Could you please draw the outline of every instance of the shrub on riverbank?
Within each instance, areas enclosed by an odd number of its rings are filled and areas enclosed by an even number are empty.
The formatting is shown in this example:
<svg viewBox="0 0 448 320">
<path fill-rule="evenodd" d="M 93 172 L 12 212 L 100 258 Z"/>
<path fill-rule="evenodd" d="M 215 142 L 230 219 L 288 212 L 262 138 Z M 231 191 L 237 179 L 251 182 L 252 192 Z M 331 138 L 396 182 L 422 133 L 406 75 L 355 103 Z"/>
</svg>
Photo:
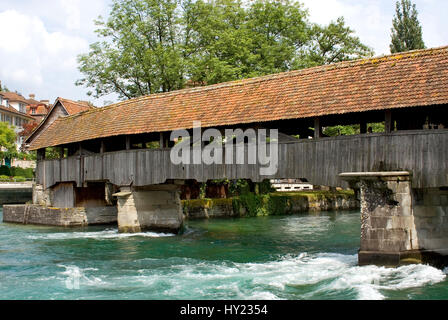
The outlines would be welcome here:
<svg viewBox="0 0 448 320">
<path fill-rule="evenodd" d="M 27 178 L 22 176 L 15 176 L 13 177 L 2 175 L 0 177 L 0 182 L 26 182 L 27 180 Z"/>
<path fill-rule="evenodd" d="M 10 168 L 6 166 L 1 166 L 0 169 L 0 176 L 13 177 L 22 177 L 26 179 L 30 179 L 30 180 L 34 178 L 34 170 L 31 168 L 24 169 L 19 167 L 12 167 Z"/>
</svg>

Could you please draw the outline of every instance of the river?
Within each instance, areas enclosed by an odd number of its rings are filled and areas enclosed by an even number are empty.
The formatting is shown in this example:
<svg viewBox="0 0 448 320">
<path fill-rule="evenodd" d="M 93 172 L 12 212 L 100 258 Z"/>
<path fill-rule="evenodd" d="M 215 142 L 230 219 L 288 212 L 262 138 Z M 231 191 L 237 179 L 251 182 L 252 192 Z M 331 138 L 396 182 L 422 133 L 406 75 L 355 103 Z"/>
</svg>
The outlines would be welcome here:
<svg viewBox="0 0 448 320">
<path fill-rule="evenodd" d="M 339 212 L 308 215 L 193 221 L 188 222 L 183 235 L 159 234 L 150 232 L 131 235 L 118 233 L 116 228 L 94 227 L 79 229 L 68 229 L 15 225 L 0 223 L 0 299 L 150 299 L 154 300 L 169 299 L 288 299 L 292 300 L 311 299 L 448 299 L 448 287 L 447 272 L 423 265 L 411 265 L 393 269 L 373 266 L 357 267 L 357 251 L 359 247 L 360 227 L 359 212 Z"/>
</svg>

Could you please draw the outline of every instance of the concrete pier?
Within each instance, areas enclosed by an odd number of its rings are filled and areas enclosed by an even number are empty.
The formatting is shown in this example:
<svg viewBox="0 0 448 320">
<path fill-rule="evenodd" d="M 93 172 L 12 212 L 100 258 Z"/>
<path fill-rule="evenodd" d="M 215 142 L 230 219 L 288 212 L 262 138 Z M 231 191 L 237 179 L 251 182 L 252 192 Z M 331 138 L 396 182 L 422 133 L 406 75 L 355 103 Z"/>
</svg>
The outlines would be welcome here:
<svg viewBox="0 0 448 320">
<path fill-rule="evenodd" d="M 122 187 L 118 193 L 114 194 L 118 199 L 118 223 L 119 231 L 123 233 L 138 233 L 146 230 L 178 233 L 181 229 L 183 225 L 183 216 L 180 198 L 180 187 L 177 185 L 160 185 L 151 187 L 138 188 Z"/>
<path fill-rule="evenodd" d="M 396 266 L 411 263 L 427 263 L 437 266 L 445 266 L 448 261 L 448 191 L 441 188 L 412 189 L 412 175 L 408 172 L 365 172 L 363 173 L 344 173 L 339 176 L 350 182 L 351 186 L 358 190 L 361 203 L 361 244 L 359 254 L 359 265 L 365 265 L 372 264 L 390 266 Z"/>
</svg>

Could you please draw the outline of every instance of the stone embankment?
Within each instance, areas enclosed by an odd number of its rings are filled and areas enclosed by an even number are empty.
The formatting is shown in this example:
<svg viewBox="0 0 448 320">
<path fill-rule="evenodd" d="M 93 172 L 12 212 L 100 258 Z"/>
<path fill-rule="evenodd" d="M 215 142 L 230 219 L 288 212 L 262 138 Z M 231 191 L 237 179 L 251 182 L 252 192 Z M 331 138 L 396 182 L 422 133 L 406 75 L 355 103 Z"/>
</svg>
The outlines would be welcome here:
<svg viewBox="0 0 448 320">
<path fill-rule="evenodd" d="M 207 199 L 185 200 L 181 202 L 185 219 L 197 219 L 263 216 L 276 215 L 287 215 L 311 212 L 342 210 L 358 210 L 360 205 L 353 192 L 347 191 L 316 191 L 311 192 L 274 193 L 263 195 L 247 194 L 237 197 L 225 199 Z M 3 208 L 3 221 L 11 223 L 69 227 L 77 227 L 91 225 L 116 224 L 118 219 L 118 211 L 116 206 L 110 206 L 94 208 L 55 208 L 48 206 L 28 204 L 24 205 L 8 205 Z"/>
<path fill-rule="evenodd" d="M 3 214 L 3 222 L 22 224 L 70 227 L 79 227 L 93 225 L 115 224 L 117 221 L 117 209 L 115 206 L 92 208 L 66 208 L 66 209 L 46 207 L 28 204 L 26 205 L 9 205 L 4 207 Z"/>
<path fill-rule="evenodd" d="M 259 195 L 249 194 L 238 197 L 226 199 L 204 199 L 186 200 L 182 201 L 184 214 L 187 219 L 221 218 L 228 217 L 241 217 L 298 214 L 300 213 L 326 211 L 347 210 L 356 210 L 360 208 L 360 204 L 352 191 L 337 191 L 335 192 L 325 191 L 309 192 L 274 193 L 265 195 Z"/>
</svg>

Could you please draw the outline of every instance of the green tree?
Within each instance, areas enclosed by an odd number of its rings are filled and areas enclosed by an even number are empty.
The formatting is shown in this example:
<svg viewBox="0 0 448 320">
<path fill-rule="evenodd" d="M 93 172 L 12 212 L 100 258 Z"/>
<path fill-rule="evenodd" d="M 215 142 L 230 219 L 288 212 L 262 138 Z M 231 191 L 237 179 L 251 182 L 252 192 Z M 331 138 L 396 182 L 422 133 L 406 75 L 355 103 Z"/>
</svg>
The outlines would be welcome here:
<svg viewBox="0 0 448 320">
<path fill-rule="evenodd" d="M 16 134 L 13 127 L 12 127 L 6 122 L 0 122 L 0 148 L 3 150 L 11 151 L 16 149 L 15 140 L 16 142 Z"/>
<path fill-rule="evenodd" d="M 327 26 L 314 25 L 311 31 L 312 44 L 305 53 L 303 60 L 307 63 L 304 65 L 321 65 L 335 63 L 343 61 L 357 59 L 372 56 L 373 52 L 371 48 L 361 43 L 360 39 L 354 35 L 354 31 L 345 25 L 345 21 L 343 17 L 339 17 L 336 22 L 333 21 Z"/>
<path fill-rule="evenodd" d="M 177 1 L 173 0 L 114 0 L 109 19 L 105 21 L 100 17 L 95 23 L 99 28 L 95 31 L 102 40 L 91 45 L 89 54 L 79 56 L 80 70 L 86 77 L 78 81 L 77 84 L 94 88 L 96 97 L 114 92 L 119 94 L 121 98 L 130 98 L 156 92 L 164 92 L 182 88 L 184 83 L 184 71 L 179 39 L 179 17 Z"/>
<path fill-rule="evenodd" d="M 124 99 L 160 92 L 165 92 L 183 88 L 187 85 L 205 85 L 258 76 L 371 55 L 371 50 L 362 44 L 342 19 L 325 27 L 317 26 L 308 22 L 308 12 L 295 0 L 258 0 L 247 2 L 240 0 L 114 0 L 109 19 L 105 22 L 100 17 L 96 23 L 98 27 L 97 34 L 102 40 L 91 45 L 90 52 L 79 57 L 79 68 L 85 77 L 76 83 L 94 89 L 90 93 L 98 97 L 111 93 L 117 93 Z"/>
<path fill-rule="evenodd" d="M 190 67 L 188 74 L 192 82 L 202 84 L 212 84 L 291 70 L 293 62 L 297 56 L 297 47 L 303 47 L 309 39 L 307 13 L 298 4 L 287 1 L 254 1 L 248 8 L 244 8 L 241 1 L 227 0 L 219 0 L 214 2 L 198 1 L 189 7 L 190 17 L 195 16 L 189 25 L 195 37 L 189 44 L 189 52 L 193 52 Z"/>
<path fill-rule="evenodd" d="M 8 158 L 13 158 L 18 155 L 17 154 L 16 145 L 15 143 L 16 139 L 16 134 L 13 127 L 12 127 L 6 122 L 0 122 L 0 157 L 1 159 Z"/>
<path fill-rule="evenodd" d="M 3 92 L 9 92 L 9 89 L 4 85 L 0 82 L 0 91 Z"/>
<path fill-rule="evenodd" d="M 396 14 L 393 20 L 393 28 L 392 28 L 390 49 L 392 53 L 402 52 L 419 49 L 424 49 L 425 47 L 422 34 L 422 29 L 418 20 L 418 13 L 416 9 L 416 5 L 412 4 L 410 0 L 402 0 L 396 2 Z"/>
</svg>

